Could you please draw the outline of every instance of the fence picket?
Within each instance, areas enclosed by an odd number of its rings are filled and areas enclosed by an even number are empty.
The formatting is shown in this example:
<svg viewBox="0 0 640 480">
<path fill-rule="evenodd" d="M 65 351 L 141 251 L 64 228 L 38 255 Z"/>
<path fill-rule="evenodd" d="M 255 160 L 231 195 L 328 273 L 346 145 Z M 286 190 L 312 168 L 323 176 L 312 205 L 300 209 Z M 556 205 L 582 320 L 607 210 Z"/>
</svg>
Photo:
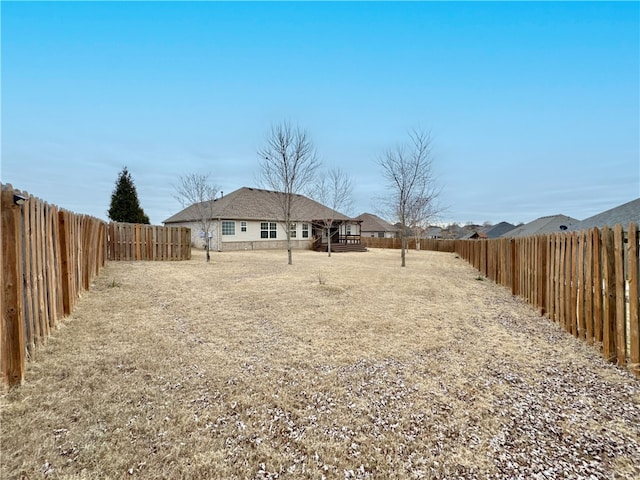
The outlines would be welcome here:
<svg viewBox="0 0 640 480">
<path fill-rule="evenodd" d="M 602 230 L 603 276 L 605 281 L 604 285 L 603 306 L 603 354 L 606 359 L 610 361 L 615 360 L 615 323 L 616 319 L 615 310 L 616 306 L 615 297 L 614 243 L 613 238 L 613 233 L 609 227 L 605 226 Z"/>
<path fill-rule="evenodd" d="M 119 223 L 111 222 L 109 226 L 109 239 L 110 245 L 108 249 L 109 260 L 123 260 L 127 261 L 142 260 L 186 260 L 191 258 L 191 250 L 189 229 L 184 227 L 168 227 L 134 224 Z"/>
<path fill-rule="evenodd" d="M 624 365 L 626 361 L 626 334 L 625 301 L 625 282 L 624 259 L 624 242 L 622 225 L 619 224 L 614 227 L 614 252 L 615 256 L 614 260 L 615 280 L 615 340 L 617 361 L 618 365 Z"/>
<path fill-rule="evenodd" d="M 1 374 L 3 383 L 12 385 L 21 384 L 24 380 L 26 342 L 23 313 L 23 264 L 22 260 L 23 250 L 23 244 L 21 236 L 21 207 L 14 202 L 14 190 L 8 185 L 8 189 L 2 188 L 0 202 L 1 231 L 3 240 L 1 252 L 3 261 L 2 266 L 3 286 L 2 321 L 0 325 L 0 357 L 2 364 Z"/>
<path fill-rule="evenodd" d="M 89 288 L 94 277 L 98 275 L 108 258 L 118 257 L 117 252 L 130 259 L 149 259 L 151 255 L 150 240 L 153 236 L 153 227 L 112 223 L 108 225 L 101 220 L 85 215 L 78 215 L 58 208 L 4 183 L 1 187 L 1 247 L 0 264 L 2 271 L 0 302 L 2 317 L 0 324 L 0 383 L 5 386 L 20 384 L 24 378 L 24 363 L 27 357 L 33 359 L 39 345 L 44 343 L 60 318 L 71 313 L 81 291 Z M 176 246 L 161 245 L 173 254 L 171 259 L 189 259 L 191 254 L 189 242 L 184 249 L 179 244 L 181 238 L 190 238 L 189 229 L 182 227 L 158 227 L 177 229 L 165 238 L 176 241 Z M 22 197 L 25 201 L 15 202 Z"/>
<path fill-rule="evenodd" d="M 593 237 L 590 231 L 585 231 L 583 237 L 586 244 L 586 255 L 584 273 L 584 290 L 585 299 L 584 303 L 585 307 L 584 314 L 586 340 L 589 344 L 593 343 L 594 338 L 593 315 L 594 317 L 593 308 Z"/>
<path fill-rule="evenodd" d="M 640 377 L 640 328 L 639 305 L 640 297 L 639 270 L 640 254 L 639 250 L 638 225 L 631 223 L 628 230 L 628 244 L 629 248 L 628 255 L 628 261 L 629 271 L 628 275 L 629 297 L 629 319 L 630 321 L 629 330 L 630 342 L 629 367 L 639 379 Z"/>
<path fill-rule="evenodd" d="M 39 337 L 38 324 L 35 320 L 35 316 L 36 307 L 33 300 L 38 296 L 33 293 L 36 288 L 36 279 L 34 262 L 35 256 L 35 242 L 27 242 L 27 237 L 32 235 L 36 228 L 34 224 L 35 218 L 35 202 L 27 202 L 23 208 L 23 220 L 24 228 L 27 233 L 23 238 L 23 273 L 25 288 L 23 309 L 24 307 L 25 327 L 25 339 L 28 353 L 30 358 L 34 358 L 36 347 L 36 342 Z M 23 196 L 29 196 L 25 192 Z"/>
<path fill-rule="evenodd" d="M 637 273 L 640 268 L 638 226 L 632 222 L 628 228 L 628 242 L 625 247 L 623 226 L 596 228 L 579 232 L 559 232 L 535 237 L 486 240 L 426 241 L 425 250 L 452 251 L 497 283 L 511 289 L 512 294 L 521 296 L 540 312 L 572 334 L 600 349 L 603 357 L 629 369 L 640 378 L 640 328 L 638 316 L 640 292 Z M 627 285 L 629 294 L 627 299 L 625 292 Z M 391 241 L 384 248 L 390 248 Z"/>
</svg>

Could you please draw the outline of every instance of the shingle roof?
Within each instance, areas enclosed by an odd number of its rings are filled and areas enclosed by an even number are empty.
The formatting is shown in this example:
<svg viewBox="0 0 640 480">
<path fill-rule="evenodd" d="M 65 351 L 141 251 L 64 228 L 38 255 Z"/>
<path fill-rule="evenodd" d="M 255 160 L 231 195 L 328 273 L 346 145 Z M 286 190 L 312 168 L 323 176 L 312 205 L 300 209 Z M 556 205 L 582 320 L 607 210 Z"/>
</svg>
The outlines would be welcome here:
<svg viewBox="0 0 640 480">
<path fill-rule="evenodd" d="M 484 230 L 485 234 L 486 234 L 487 238 L 497 238 L 514 229 L 515 226 L 505 221 L 499 223 Z"/>
<path fill-rule="evenodd" d="M 213 219 L 256 220 L 268 220 L 283 221 L 284 217 L 280 201 L 284 194 L 279 192 L 247 187 L 243 187 L 225 196 L 214 200 L 211 211 Z M 306 221 L 326 219 L 341 220 L 346 220 L 350 218 L 319 203 L 302 195 L 296 195 L 292 208 L 292 221 Z M 197 210 L 193 204 L 167 219 L 163 223 L 183 223 L 198 221 Z"/>
<path fill-rule="evenodd" d="M 395 226 L 390 224 L 381 218 L 373 214 L 367 213 L 363 213 L 354 219 L 362 221 L 361 228 L 361 232 L 397 232 L 400 230 Z"/>
<path fill-rule="evenodd" d="M 583 220 L 579 222 L 570 229 L 575 230 L 584 230 L 599 227 L 608 226 L 612 227 L 617 224 L 622 224 L 626 227 L 629 223 L 633 222 L 640 225 L 640 198 L 639 198 L 605 211 Z"/>
<path fill-rule="evenodd" d="M 458 239 L 465 240 L 477 238 L 484 239 L 488 238 L 486 233 L 484 231 L 480 230 L 472 230 L 461 237 Z"/>
<path fill-rule="evenodd" d="M 425 236 L 440 236 L 442 233 L 442 228 L 440 227 L 433 226 L 427 228 L 424 233 Z"/>
<path fill-rule="evenodd" d="M 502 235 L 504 237 L 521 237 L 530 236 L 547 233 L 557 232 L 570 229 L 573 226 L 579 222 L 579 220 L 563 215 L 558 214 L 551 216 L 541 217 L 528 223 L 515 228 Z"/>
</svg>

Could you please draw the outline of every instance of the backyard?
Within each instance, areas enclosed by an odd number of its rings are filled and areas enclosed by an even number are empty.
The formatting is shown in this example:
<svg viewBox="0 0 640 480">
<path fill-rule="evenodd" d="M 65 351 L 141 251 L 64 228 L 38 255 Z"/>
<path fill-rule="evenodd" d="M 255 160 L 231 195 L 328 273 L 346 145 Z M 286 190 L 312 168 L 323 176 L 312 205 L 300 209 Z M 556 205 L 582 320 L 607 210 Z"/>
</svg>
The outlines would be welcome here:
<svg viewBox="0 0 640 480">
<path fill-rule="evenodd" d="M 401 268 L 398 250 L 373 249 L 365 253 L 325 254 L 295 250 L 292 265 L 287 265 L 286 251 L 217 252 L 207 264 L 202 252 L 194 251 L 193 260 L 180 262 L 109 262 L 74 311 L 28 364 L 25 384 L 6 393 L 1 398 L 1 441 L 0 478 L 213 478 L 227 479 L 460 478 L 629 478 L 640 478 L 640 383 L 626 371 L 605 362 L 595 348 L 573 338 L 507 290 L 479 277 L 477 271 L 451 253 L 409 251 L 406 268 Z"/>
</svg>

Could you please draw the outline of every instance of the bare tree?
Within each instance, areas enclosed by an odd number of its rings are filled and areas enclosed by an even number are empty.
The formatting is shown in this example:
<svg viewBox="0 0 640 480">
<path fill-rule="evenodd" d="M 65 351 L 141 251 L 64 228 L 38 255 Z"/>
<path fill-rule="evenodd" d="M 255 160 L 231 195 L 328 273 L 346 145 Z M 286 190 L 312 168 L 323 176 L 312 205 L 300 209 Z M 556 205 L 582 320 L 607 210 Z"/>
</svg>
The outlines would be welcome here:
<svg viewBox="0 0 640 480">
<path fill-rule="evenodd" d="M 390 194 L 385 200 L 388 212 L 400 222 L 401 246 L 401 266 L 406 267 L 407 228 L 424 221 L 427 217 L 435 215 L 438 211 L 435 202 L 439 192 L 435 187 L 435 182 L 432 169 L 431 142 L 430 134 L 423 131 L 414 130 L 409 133 L 409 140 L 406 144 L 398 146 L 394 149 L 388 150 L 378 162 L 388 183 Z"/>
<path fill-rule="evenodd" d="M 218 192 L 218 186 L 210 182 L 210 173 L 204 174 L 191 173 L 180 177 L 179 182 L 175 187 L 176 192 L 174 196 L 179 201 L 183 208 L 191 207 L 193 216 L 204 235 L 206 254 L 206 261 L 210 262 L 210 240 L 214 221 L 213 214 L 214 201 Z"/>
<path fill-rule="evenodd" d="M 434 219 L 439 212 L 439 207 L 436 202 L 440 191 L 433 188 L 428 188 L 411 198 L 408 204 L 406 219 L 408 229 L 414 236 L 417 250 L 420 250 L 420 239 L 429 222 Z"/>
<path fill-rule="evenodd" d="M 342 211 L 347 211 L 351 209 L 353 202 L 353 198 L 352 194 L 353 188 L 351 178 L 342 170 L 338 168 L 332 168 L 324 175 L 317 180 L 312 192 L 312 196 L 319 202 L 331 209 L 333 216 L 330 218 L 323 218 L 322 220 L 327 233 L 328 243 L 328 256 L 331 256 L 331 229 L 335 220 L 335 215 Z"/>
<path fill-rule="evenodd" d="M 266 138 L 266 146 L 258 151 L 260 162 L 260 184 L 282 194 L 277 196 L 283 217 L 281 221 L 284 225 L 287 240 L 288 264 L 292 265 L 291 226 L 293 209 L 299 194 L 309 187 L 320 164 L 315 148 L 307 133 L 298 127 L 293 127 L 286 121 L 272 126 Z"/>
</svg>

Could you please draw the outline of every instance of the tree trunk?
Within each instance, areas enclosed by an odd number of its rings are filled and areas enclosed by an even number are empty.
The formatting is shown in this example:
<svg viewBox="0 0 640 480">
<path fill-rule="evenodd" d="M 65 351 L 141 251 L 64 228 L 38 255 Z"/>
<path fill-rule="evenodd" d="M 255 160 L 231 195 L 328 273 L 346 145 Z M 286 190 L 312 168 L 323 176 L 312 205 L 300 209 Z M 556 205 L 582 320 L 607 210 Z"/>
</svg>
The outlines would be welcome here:
<svg viewBox="0 0 640 480">
<path fill-rule="evenodd" d="M 291 228 L 290 222 L 286 222 L 287 236 L 286 234 L 287 242 L 288 263 L 288 265 L 292 265 L 292 253 L 291 236 L 291 232 L 290 228 Z"/>
<path fill-rule="evenodd" d="M 405 267 L 406 265 L 405 257 L 406 253 L 406 237 L 403 231 L 401 234 L 401 267 Z"/>
</svg>

